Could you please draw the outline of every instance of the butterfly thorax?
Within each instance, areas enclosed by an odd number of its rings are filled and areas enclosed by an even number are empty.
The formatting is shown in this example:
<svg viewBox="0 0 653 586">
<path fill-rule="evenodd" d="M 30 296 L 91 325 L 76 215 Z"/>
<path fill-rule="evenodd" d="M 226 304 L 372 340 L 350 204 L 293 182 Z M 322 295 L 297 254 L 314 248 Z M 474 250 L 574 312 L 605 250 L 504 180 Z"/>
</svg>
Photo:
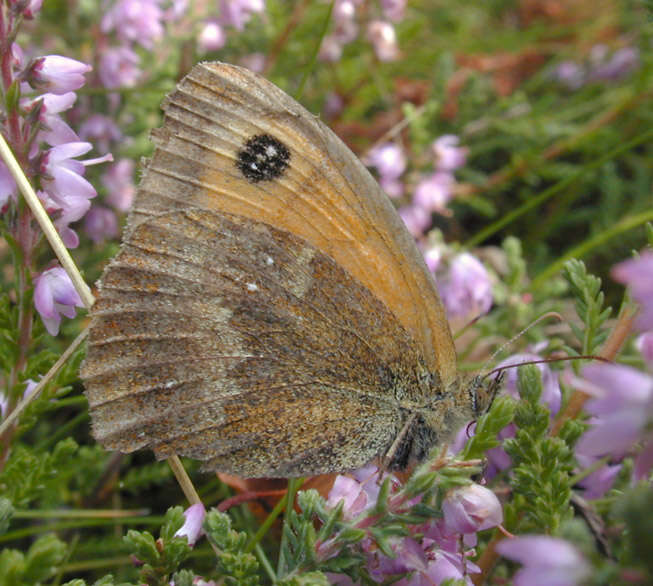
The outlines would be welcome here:
<svg viewBox="0 0 653 586">
<path fill-rule="evenodd" d="M 400 430 L 401 440 L 393 449 L 393 453 L 389 455 L 389 468 L 401 470 L 425 459 L 434 447 L 443 445 L 453 440 L 457 431 L 478 415 L 477 393 L 479 386 L 478 380 L 459 376 L 448 384 L 444 384 L 436 373 L 429 372 L 420 363 L 409 378 L 414 385 L 412 389 L 402 385 L 405 381 L 397 381 L 397 394 L 401 407 L 404 429 Z"/>
</svg>

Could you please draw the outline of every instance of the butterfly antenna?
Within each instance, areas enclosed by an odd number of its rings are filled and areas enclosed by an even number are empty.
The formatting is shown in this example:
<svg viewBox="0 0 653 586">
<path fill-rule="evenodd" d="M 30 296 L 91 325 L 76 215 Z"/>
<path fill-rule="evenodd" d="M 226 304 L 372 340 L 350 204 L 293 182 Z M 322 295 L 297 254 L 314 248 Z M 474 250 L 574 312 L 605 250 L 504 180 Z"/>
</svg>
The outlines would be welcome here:
<svg viewBox="0 0 653 586">
<path fill-rule="evenodd" d="M 500 373 L 507 369 L 532 364 L 550 363 L 555 362 L 577 360 L 595 360 L 607 363 L 611 363 L 612 361 L 597 355 L 575 355 L 573 356 L 553 356 L 546 358 L 521 362 L 507 365 L 496 368 L 483 375 L 482 378 L 488 377 L 495 373 Z"/>
<path fill-rule="evenodd" d="M 547 312 L 532 322 L 522 330 L 498 348 L 488 359 L 482 366 L 480 370 L 482 372 L 490 362 L 491 362 L 507 347 L 513 344 L 518 339 L 533 327 L 542 321 L 553 317 L 559 321 L 563 321 L 562 316 L 556 312 Z M 482 375 L 481 378 L 484 378 L 490 374 L 489 372 L 487 375 Z M 496 370 L 490 371 L 495 372 Z"/>
</svg>

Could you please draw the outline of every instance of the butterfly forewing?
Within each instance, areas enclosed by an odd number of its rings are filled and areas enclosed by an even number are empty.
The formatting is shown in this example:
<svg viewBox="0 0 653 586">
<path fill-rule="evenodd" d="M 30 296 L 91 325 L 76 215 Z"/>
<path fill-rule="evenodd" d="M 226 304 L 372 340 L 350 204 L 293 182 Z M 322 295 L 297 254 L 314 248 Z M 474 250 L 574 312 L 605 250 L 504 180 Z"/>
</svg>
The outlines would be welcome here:
<svg viewBox="0 0 653 586">
<path fill-rule="evenodd" d="M 195 207 L 217 210 L 263 222 L 300 237 L 331 258 L 389 308 L 414 339 L 430 369 L 438 373 L 444 384 L 451 382 L 456 373 L 454 348 L 442 307 L 431 276 L 413 242 L 390 202 L 364 167 L 341 141 L 315 117 L 271 83 L 248 70 L 220 63 L 205 63 L 195 67 L 165 102 L 165 125 L 153 135 L 157 147 L 139 190 L 130 222 L 131 229 L 153 214 L 173 209 Z M 269 152 L 276 165 L 267 171 L 257 166 L 256 157 Z"/>
</svg>

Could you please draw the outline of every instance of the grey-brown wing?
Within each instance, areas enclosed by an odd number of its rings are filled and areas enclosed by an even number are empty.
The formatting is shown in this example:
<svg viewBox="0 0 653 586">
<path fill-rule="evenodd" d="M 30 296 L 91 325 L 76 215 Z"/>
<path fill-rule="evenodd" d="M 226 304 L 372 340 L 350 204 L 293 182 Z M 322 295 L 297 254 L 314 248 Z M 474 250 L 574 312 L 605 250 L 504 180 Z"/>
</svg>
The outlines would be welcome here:
<svg viewBox="0 0 653 586">
<path fill-rule="evenodd" d="M 90 405 L 95 438 L 107 448 L 129 452 L 142 447 L 152 448 L 159 458 L 175 454 L 201 459 L 208 468 L 250 476 L 288 476 L 349 469 L 362 465 L 389 447 L 405 417 L 396 394 L 417 392 L 416 370 L 420 355 L 410 337 L 390 312 L 364 287 L 328 257 L 298 237 L 240 216 L 193 209 L 163 214 L 138 225 L 104 273 L 99 297 L 93 309 L 88 354 L 81 373 Z"/>
</svg>

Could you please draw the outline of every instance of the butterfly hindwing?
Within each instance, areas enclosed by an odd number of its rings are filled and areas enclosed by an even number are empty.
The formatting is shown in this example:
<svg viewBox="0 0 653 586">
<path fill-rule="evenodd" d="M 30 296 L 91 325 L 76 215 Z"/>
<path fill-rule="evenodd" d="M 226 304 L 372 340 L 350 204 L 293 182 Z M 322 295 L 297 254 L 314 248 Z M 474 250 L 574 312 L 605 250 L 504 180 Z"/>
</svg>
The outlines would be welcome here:
<svg viewBox="0 0 653 586">
<path fill-rule="evenodd" d="M 388 448 L 407 416 L 406 405 L 425 402 L 416 379 L 420 368 L 425 369 L 419 350 L 405 329 L 377 298 L 329 257 L 299 237 L 248 218 L 204 210 L 189 209 L 152 216 L 133 229 L 127 242 L 105 271 L 99 298 L 93 310 L 88 353 L 82 372 L 93 417 L 94 436 L 108 448 L 128 452 L 143 447 L 152 447 L 160 458 L 174 453 L 200 459 L 210 468 L 247 476 L 286 476 L 359 467 Z"/>
</svg>

